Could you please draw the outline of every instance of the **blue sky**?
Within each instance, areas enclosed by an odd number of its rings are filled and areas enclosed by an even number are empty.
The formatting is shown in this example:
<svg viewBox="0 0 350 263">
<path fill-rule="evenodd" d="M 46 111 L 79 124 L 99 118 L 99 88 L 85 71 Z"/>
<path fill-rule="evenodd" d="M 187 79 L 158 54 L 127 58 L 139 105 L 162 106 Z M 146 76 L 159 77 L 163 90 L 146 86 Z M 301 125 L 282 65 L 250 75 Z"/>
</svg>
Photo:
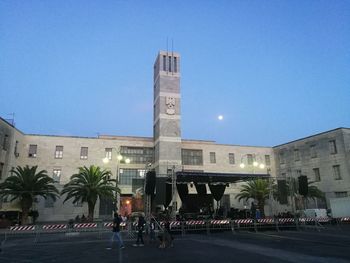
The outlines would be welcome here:
<svg viewBox="0 0 350 263">
<path fill-rule="evenodd" d="M 182 124 L 182 137 L 188 139 L 206 139 L 228 144 L 261 145 L 271 146 L 341 126 L 350 127 L 350 1 L 342 1 L 152 1 L 4 1 L 0 1 L 0 117 L 9 118 L 9 113 L 15 112 L 16 126 L 25 133 L 89 136 L 100 134 L 152 136 L 153 64 L 158 51 L 166 48 L 166 38 L 174 39 L 174 50 L 181 54 Z M 223 121 L 216 120 L 219 113 L 225 117 Z"/>
</svg>

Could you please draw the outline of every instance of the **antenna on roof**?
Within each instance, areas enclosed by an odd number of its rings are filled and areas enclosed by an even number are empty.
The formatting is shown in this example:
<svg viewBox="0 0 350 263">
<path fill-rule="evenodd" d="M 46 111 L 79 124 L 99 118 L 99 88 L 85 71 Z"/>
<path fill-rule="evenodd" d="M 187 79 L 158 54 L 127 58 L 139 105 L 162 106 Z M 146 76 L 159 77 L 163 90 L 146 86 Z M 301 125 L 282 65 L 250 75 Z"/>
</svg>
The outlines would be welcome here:
<svg viewBox="0 0 350 263">
<path fill-rule="evenodd" d="M 10 119 L 7 119 L 8 122 L 13 126 L 15 126 L 15 113 L 14 112 L 12 113 L 6 114 L 9 115 L 13 118 Z"/>
<path fill-rule="evenodd" d="M 172 38 L 172 61 L 174 59 L 174 43 L 173 43 L 174 42 Z M 174 74 L 174 68 L 172 69 L 172 75 Z M 171 62 L 170 62 L 171 63 Z M 175 66 L 174 66 L 175 67 Z"/>
<path fill-rule="evenodd" d="M 172 56 L 174 52 L 174 42 L 172 38 Z"/>
<path fill-rule="evenodd" d="M 167 56 L 168 54 L 168 36 L 166 39 L 166 46 Z"/>
</svg>

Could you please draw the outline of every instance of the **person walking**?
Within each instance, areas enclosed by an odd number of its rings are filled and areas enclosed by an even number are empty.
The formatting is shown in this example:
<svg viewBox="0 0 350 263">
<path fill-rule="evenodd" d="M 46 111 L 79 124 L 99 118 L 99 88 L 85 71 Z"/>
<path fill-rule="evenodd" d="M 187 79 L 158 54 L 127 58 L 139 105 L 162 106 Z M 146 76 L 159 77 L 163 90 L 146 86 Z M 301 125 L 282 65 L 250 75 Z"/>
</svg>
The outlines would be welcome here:
<svg viewBox="0 0 350 263">
<path fill-rule="evenodd" d="M 162 235 L 161 246 L 160 244 L 159 248 L 173 247 L 173 238 L 171 234 L 171 228 L 170 224 L 169 219 L 166 219 L 164 223 L 163 236 Z"/>
<path fill-rule="evenodd" d="M 138 219 L 137 229 L 138 231 L 136 244 L 133 245 L 135 246 L 144 246 L 143 233 L 145 222 L 145 220 L 143 216 L 141 214 Z"/>
<path fill-rule="evenodd" d="M 171 228 L 170 221 L 168 220 L 166 220 L 165 225 L 166 238 L 165 238 L 167 246 L 169 247 L 173 247 L 173 237 L 171 232 Z"/>
<path fill-rule="evenodd" d="M 116 213 L 114 213 L 114 215 L 112 231 L 113 232 L 110 243 L 110 247 L 107 247 L 107 249 L 112 249 L 114 239 L 116 238 L 118 240 L 120 248 L 121 249 L 125 248 L 124 245 L 123 241 L 121 237 L 120 230 L 120 224 L 122 221 L 121 216 Z"/>
<path fill-rule="evenodd" d="M 155 220 L 156 219 L 152 218 L 150 224 L 150 243 L 152 243 L 156 241 L 155 234 L 156 225 Z"/>
</svg>

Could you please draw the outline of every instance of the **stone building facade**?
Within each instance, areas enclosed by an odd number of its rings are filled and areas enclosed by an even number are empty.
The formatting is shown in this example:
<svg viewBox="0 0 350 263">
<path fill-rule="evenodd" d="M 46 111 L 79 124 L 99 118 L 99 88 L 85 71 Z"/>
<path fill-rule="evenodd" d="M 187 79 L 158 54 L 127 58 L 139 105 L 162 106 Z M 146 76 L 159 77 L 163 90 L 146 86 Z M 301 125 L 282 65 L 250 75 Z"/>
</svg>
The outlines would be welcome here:
<svg viewBox="0 0 350 263">
<path fill-rule="evenodd" d="M 37 165 L 39 170 L 46 170 L 55 180 L 57 188 L 61 190 L 63 186 L 81 166 L 97 165 L 111 171 L 118 183 L 124 197 L 131 196 L 142 186 L 146 170 L 154 167 L 158 177 L 166 176 L 171 168 L 177 171 L 193 171 L 209 173 L 240 174 L 268 174 L 272 177 L 283 178 L 305 174 L 313 181 L 317 175 L 316 185 L 322 190 L 326 192 L 328 197 L 349 195 L 350 189 L 350 129 L 341 128 L 274 147 L 247 146 L 218 144 L 214 141 L 190 140 L 181 138 L 180 55 L 177 53 L 160 51 L 154 65 L 154 115 L 153 122 L 154 132 L 153 137 L 141 137 L 101 135 L 97 137 L 83 137 L 25 134 L 0 117 L 0 183 L 12 174 L 10 170 L 15 166 Z M 86 204 L 73 204 L 69 201 L 63 204 L 63 198 L 56 201 L 39 199 L 35 205 L 39 212 L 39 221 L 65 221 L 78 215 L 87 214 Z M 242 208 L 250 204 L 236 201 L 235 196 L 239 191 L 241 182 L 232 183 L 226 188 L 223 200 L 224 205 L 228 207 Z M 95 218 L 111 217 L 112 208 L 108 203 L 102 200 L 96 205 Z M 0 210 L 11 210 L 17 205 L 1 199 Z M 278 212 L 279 206 L 275 203 L 273 213 Z M 295 159 L 297 149 L 299 153 L 299 160 Z M 266 214 L 272 214 L 267 207 Z M 190 193 L 196 191 L 189 187 Z M 118 155 L 123 157 L 120 161 Z M 242 169 L 241 163 L 245 164 Z"/>
<path fill-rule="evenodd" d="M 350 190 L 350 128 L 339 128 L 280 145 L 273 147 L 276 164 L 276 171 L 279 178 L 283 179 L 296 178 L 301 175 L 306 175 L 311 182 L 326 194 L 328 204 L 329 206 L 329 198 L 337 198 L 349 196 Z M 313 204 L 314 207 L 326 207 L 326 204 Z"/>
</svg>

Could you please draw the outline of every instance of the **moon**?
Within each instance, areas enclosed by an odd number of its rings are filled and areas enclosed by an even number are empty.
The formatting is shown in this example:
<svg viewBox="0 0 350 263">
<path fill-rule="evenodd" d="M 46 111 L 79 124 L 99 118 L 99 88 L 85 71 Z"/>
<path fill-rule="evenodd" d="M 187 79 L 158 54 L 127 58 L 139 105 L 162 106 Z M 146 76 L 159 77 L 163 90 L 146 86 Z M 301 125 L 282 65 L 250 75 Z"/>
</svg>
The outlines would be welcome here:
<svg viewBox="0 0 350 263">
<path fill-rule="evenodd" d="M 221 120 L 219 121 L 223 120 L 224 116 L 223 118 L 223 115 L 219 115 L 218 118 L 218 120 Z"/>
</svg>

